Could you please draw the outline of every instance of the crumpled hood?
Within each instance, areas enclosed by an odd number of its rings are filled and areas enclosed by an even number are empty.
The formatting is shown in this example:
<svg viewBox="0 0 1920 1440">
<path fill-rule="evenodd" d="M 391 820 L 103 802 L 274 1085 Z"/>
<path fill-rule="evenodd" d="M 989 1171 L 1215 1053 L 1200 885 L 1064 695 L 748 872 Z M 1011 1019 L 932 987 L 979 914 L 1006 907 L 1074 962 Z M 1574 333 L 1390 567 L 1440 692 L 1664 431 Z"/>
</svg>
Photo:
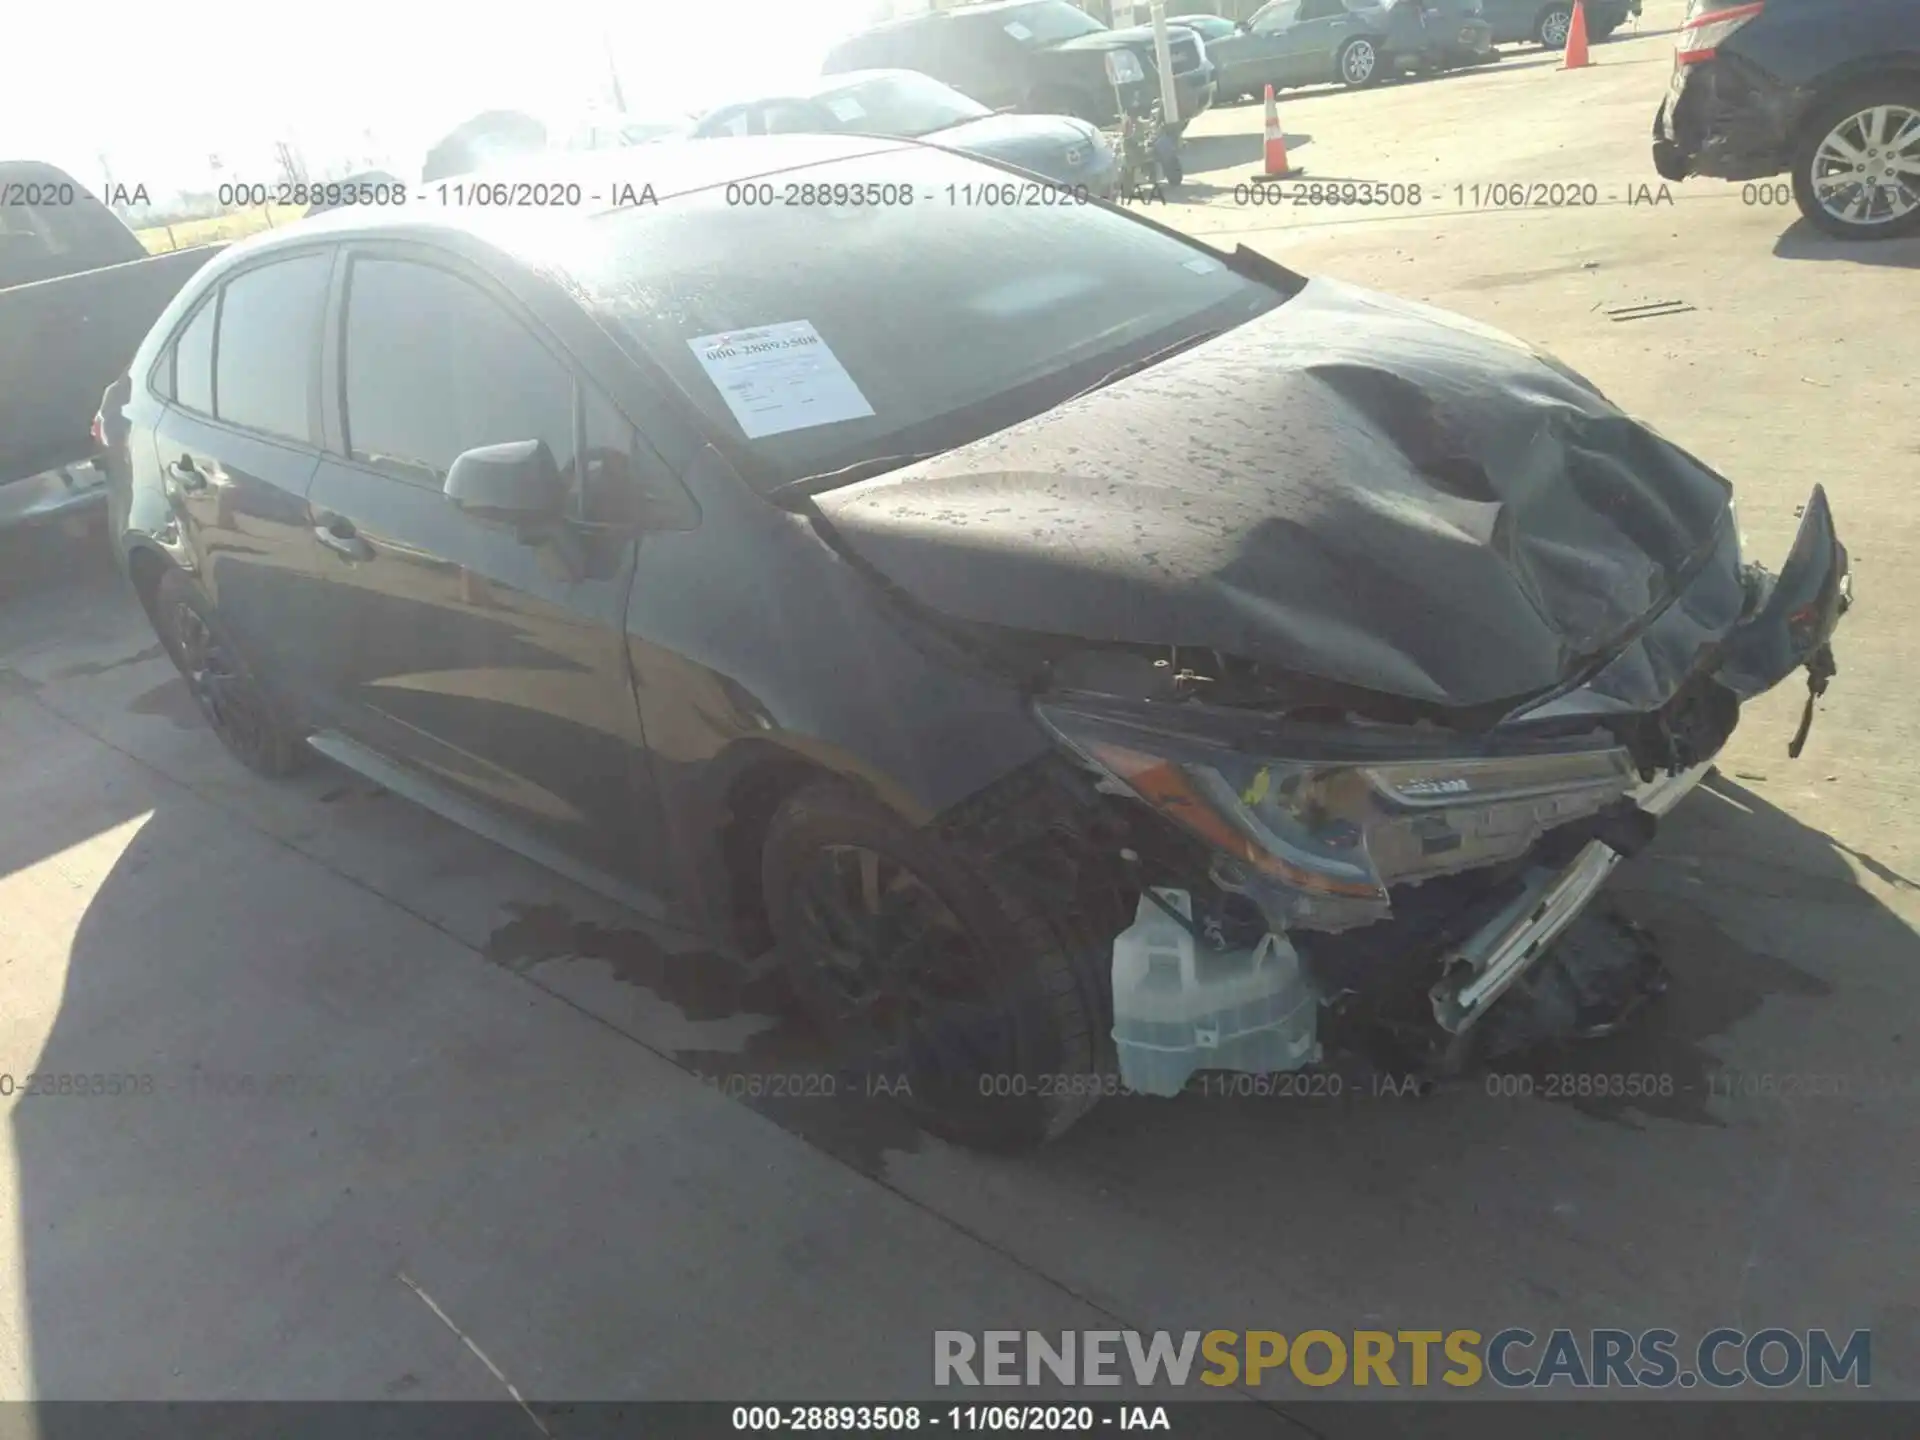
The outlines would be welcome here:
<svg viewBox="0 0 1920 1440">
<path fill-rule="evenodd" d="M 962 620 L 1092 640 L 1208 647 L 1310 676 L 1454 708 L 1527 698 L 1564 685 L 1621 649 L 1703 568 L 1737 565 L 1726 480 L 1616 409 L 1585 381 L 1520 341 L 1460 316 L 1321 279 L 1276 310 L 1149 370 L 931 461 L 818 497 L 818 506 L 848 548 L 926 606 Z"/>
</svg>

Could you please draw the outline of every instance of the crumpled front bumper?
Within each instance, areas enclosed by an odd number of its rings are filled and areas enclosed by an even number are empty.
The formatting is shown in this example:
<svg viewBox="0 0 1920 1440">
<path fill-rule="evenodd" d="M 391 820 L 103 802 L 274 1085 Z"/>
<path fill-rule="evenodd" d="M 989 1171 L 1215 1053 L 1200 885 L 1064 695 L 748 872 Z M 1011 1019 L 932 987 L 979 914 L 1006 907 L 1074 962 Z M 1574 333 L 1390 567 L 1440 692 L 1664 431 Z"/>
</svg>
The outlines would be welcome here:
<svg viewBox="0 0 1920 1440">
<path fill-rule="evenodd" d="M 1794 544 L 1777 577 L 1752 567 L 1753 605 L 1747 616 L 1725 639 L 1712 677 L 1744 700 L 1771 689 L 1804 667 L 1808 676 L 1808 709 L 1788 752 L 1797 756 L 1811 721 L 1812 704 L 1835 672 L 1830 640 L 1852 599 L 1848 554 L 1837 535 L 1824 489 L 1817 486 L 1806 505 Z M 1521 891 L 1475 932 L 1441 957 L 1442 976 L 1429 992 L 1436 1022 L 1456 1035 L 1470 1029 L 1533 966 L 1594 897 L 1626 853 L 1596 838 L 1559 869 L 1539 867 L 1525 875 Z M 1638 786 L 1629 796 L 1638 809 L 1656 818 L 1667 814 L 1699 783 L 1713 762 L 1709 759 Z"/>
<path fill-rule="evenodd" d="M 1435 1019 L 1443 1029 L 1456 1034 L 1466 1031 L 1486 1013 L 1500 997 L 1546 953 L 1548 947 L 1587 906 L 1625 855 L 1600 839 L 1587 843 L 1572 862 L 1558 871 L 1539 868 L 1527 874 L 1522 891 L 1475 934 L 1441 958 L 1443 975 L 1430 992 Z M 1663 816 L 1687 796 L 1712 766 L 1710 761 L 1637 788 L 1630 797 L 1649 815 Z"/>
</svg>

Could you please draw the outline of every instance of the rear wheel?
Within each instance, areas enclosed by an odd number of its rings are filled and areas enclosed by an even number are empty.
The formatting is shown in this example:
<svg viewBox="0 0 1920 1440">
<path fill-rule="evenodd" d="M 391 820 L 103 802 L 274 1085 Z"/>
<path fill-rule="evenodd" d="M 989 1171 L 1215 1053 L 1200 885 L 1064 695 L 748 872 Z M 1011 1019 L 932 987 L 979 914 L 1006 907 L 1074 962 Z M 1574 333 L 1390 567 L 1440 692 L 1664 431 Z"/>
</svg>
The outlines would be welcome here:
<svg viewBox="0 0 1920 1440">
<path fill-rule="evenodd" d="M 1004 878 L 970 864 L 937 840 L 844 784 L 823 781 L 794 795 L 775 816 L 765 842 L 761 880 L 782 970 L 798 1003 L 840 1049 L 843 1060 L 908 1083 L 891 1087 L 922 1127 L 964 1144 L 1000 1150 L 1029 1148 L 1060 1135 L 1096 1102 L 1102 1087 L 1096 1064 L 1094 1012 L 1069 956 L 1066 929 L 1016 895 Z"/>
<path fill-rule="evenodd" d="M 1535 37 L 1539 44 L 1550 50 L 1565 50 L 1571 30 L 1572 6 L 1568 4 L 1556 4 L 1543 11 L 1536 22 Z"/>
<path fill-rule="evenodd" d="M 223 745 L 248 768 L 273 779 L 291 774 L 309 765 L 313 757 L 302 736 L 284 722 L 272 701 L 228 639 L 213 605 L 183 571 L 169 569 L 159 580 L 151 609 L 156 632 L 185 681 L 195 704 Z"/>
<path fill-rule="evenodd" d="M 1372 84 L 1379 76 L 1381 67 L 1379 53 L 1373 41 L 1365 37 L 1356 37 L 1348 42 L 1338 54 L 1337 67 L 1340 82 L 1348 88 L 1363 88 Z"/>
<path fill-rule="evenodd" d="M 1889 239 L 1920 232 L 1920 80 L 1892 77 L 1863 84 L 1816 108 L 1803 125 L 1793 160 L 1793 187 L 1799 207 L 1808 220 L 1828 233 L 1848 239 Z"/>
</svg>

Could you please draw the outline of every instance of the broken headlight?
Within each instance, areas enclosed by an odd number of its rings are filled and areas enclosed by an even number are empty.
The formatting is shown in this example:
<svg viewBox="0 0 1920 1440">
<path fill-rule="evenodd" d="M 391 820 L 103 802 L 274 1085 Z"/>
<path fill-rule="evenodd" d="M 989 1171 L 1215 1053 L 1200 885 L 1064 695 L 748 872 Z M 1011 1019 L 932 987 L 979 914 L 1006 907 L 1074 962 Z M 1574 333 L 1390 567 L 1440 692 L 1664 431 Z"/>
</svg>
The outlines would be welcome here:
<svg viewBox="0 0 1920 1440">
<path fill-rule="evenodd" d="M 1212 849 L 1214 882 L 1252 895 L 1275 924 L 1332 931 L 1373 922 L 1389 914 L 1388 888 L 1520 858 L 1550 829 L 1597 813 L 1624 797 L 1638 779 L 1626 750 L 1604 737 L 1518 753 L 1451 754 L 1423 735 L 1303 726 L 1298 735 L 1268 736 L 1257 748 L 1044 702 L 1037 712 L 1054 735 L 1116 787 L 1172 820 Z"/>
</svg>

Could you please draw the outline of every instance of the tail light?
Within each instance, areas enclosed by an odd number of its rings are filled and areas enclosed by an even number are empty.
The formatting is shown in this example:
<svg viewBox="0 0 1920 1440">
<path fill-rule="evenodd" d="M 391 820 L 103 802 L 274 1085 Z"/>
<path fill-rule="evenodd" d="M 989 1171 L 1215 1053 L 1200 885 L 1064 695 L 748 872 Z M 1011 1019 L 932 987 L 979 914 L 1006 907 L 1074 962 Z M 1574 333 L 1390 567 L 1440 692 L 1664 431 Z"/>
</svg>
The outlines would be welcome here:
<svg viewBox="0 0 1920 1440">
<path fill-rule="evenodd" d="M 1676 39 L 1676 68 L 1714 59 L 1718 49 L 1738 30 L 1760 15 L 1765 7 L 1764 0 L 1730 7 L 1708 8 L 1713 0 L 1691 0 L 1688 19 L 1684 22 Z"/>
</svg>

